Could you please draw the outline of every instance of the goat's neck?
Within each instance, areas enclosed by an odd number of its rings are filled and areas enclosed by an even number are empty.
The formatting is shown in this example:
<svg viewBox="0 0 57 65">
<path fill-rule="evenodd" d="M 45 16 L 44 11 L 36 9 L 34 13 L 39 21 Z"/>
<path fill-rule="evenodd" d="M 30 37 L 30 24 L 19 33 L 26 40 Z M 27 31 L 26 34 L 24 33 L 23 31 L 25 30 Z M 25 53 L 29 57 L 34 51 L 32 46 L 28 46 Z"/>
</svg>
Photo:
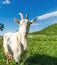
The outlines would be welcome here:
<svg viewBox="0 0 57 65">
<path fill-rule="evenodd" d="M 20 37 L 20 41 L 22 44 L 24 48 L 24 50 L 27 50 L 27 35 L 26 37 L 23 33 L 22 35 L 22 32 L 19 31 Z"/>
</svg>

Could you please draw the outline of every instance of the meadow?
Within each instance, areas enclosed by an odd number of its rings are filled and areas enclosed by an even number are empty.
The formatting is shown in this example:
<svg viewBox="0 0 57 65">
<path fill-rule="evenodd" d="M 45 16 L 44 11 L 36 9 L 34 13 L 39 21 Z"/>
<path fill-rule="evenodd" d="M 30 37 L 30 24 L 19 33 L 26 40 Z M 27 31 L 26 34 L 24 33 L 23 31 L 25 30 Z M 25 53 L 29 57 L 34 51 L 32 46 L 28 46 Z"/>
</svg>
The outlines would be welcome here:
<svg viewBox="0 0 57 65">
<path fill-rule="evenodd" d="M 31 34 L 29 35 L 28 36 L 28 47 L 27 58 L 26 65 L 57 65 L 57 35 L 41 35 L 33 34 L 35 35 Z M 6 65 L 6 59 L 4 54 L 2 45 L 3 39 L 0 39 L 0 65 Z M 13 64 L 15 65 L 15 62 L 14 61 L 10 61 L 10 65 L 14 65 Z"/>
<path fill-rule="evenodd" d="M 57 34 L 52 34 L 51 36 L 50 34 L 39 34 L 39 33 L 32 33 L 28 35 L 28 52 L 27 52 L 27 61 L 26 61 L 26 65 L 57 65 Z M 3 44 L 3 38 L 0 39 L 0 65 L 6 65 L 6 59 L 3 50 L 2 44 Z M 14 61 L 10 61 L 10 64 L 9 65 L 15 65 L 15 62 Z M 52 28 L 53 32 L 55 31 Z M 42 30 L 41 33 L 42 33 Z M 48 31 L 46 30 L 46 31 Z M 57 27 L 57 26 L 56 26 Z M 49 29 L 50 29 L 50 28 Z M 56 28 L 57 29 L 57 28 Z M 50 31 L 50 30 L 49 30 Z M 45 33 L 45 32 L 44 32 Z"/>
</svg>

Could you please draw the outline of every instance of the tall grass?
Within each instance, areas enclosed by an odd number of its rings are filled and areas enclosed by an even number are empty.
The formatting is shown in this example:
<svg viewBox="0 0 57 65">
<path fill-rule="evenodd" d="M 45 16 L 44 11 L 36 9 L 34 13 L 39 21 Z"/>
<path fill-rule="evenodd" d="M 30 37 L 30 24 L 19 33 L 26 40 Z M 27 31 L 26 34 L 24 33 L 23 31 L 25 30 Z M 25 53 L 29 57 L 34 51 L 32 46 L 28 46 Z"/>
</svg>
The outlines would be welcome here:
<svg viewBox="0 0 57 65">
<path fill-rule="evenodd" d="M 28 47 L 27 58 L 26 65 L 57 65 L 57 35 L 41 35 L 35 34 L 31 34 L 29 35 L 28 36 Z M 0 65 L 6 65 L 6 59 L 4 54 L 2 45 L 3 41 L 3 39 L 0 39 Z M 15 62 L 14 61 L 10 61 L 10 65 L 15 65 Z"/>
</svg>

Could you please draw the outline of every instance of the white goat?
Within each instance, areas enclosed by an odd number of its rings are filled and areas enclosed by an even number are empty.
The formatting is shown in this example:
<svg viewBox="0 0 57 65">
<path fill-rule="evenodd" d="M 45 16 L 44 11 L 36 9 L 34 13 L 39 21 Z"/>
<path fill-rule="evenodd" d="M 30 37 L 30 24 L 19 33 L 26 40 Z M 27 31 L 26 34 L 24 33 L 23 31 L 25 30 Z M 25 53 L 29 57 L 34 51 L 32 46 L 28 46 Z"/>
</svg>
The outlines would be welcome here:
<svg viewBox="0 0 57 65">
<path fill-rule="evenodd" d="M 36 18 L 32 20 L 29 22 L 28 18 L 28 14 L 27 13 L 26 18 L 25 20 L 22 14 L 23 13 L 19 13 L 19 14 L 21 17 L 21 21 L 20 21 L 15 18 L 14 19 L 20 26 L 18 31 L 14 33 L 12 33 L 10 32 L 5 34 L 3 38 L 3 46 L 4 50 L 7 60 L 7 65 L 9 62 L 9 60 L 14 59 L 17 65 L 19 64 L 17 63 L 19 63 L 21 59 L 24 60 L 24 58 L 22 59 L 22 55 L 23 57 L 26 53 L 27 49 L 27 36 L 29 31 L 30 25 L 31 24 L 36 21 Z"/>
</svg>

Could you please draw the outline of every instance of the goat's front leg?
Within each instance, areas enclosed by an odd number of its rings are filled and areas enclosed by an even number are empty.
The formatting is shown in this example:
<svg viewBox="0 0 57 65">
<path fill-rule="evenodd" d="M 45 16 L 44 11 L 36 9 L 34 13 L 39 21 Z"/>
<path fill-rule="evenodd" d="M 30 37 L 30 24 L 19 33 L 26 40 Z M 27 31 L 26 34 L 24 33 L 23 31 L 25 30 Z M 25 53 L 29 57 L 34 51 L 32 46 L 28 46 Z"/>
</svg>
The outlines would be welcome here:
<svg viewBox="0 0 57 65">
<path fill-rule="evenodd" d="M 26 50 L 23 54 L 22 61 L 21 65 L 25 65 L 26 63 L 27 57 L 26 52 L 27 52 Z"/>
<path fill-rule="evenodd" d="M 8 65 L 9 63 L 8 54 L 6 57 L 6 64 Z"/>
<path fill-rule="evenodd" d="M 14 53 L 14 59 L 16 63 L 16 65 L 20 64 L 20 59 L 21 53 L 17 54 L 18 53 Z"/>
</svg>

